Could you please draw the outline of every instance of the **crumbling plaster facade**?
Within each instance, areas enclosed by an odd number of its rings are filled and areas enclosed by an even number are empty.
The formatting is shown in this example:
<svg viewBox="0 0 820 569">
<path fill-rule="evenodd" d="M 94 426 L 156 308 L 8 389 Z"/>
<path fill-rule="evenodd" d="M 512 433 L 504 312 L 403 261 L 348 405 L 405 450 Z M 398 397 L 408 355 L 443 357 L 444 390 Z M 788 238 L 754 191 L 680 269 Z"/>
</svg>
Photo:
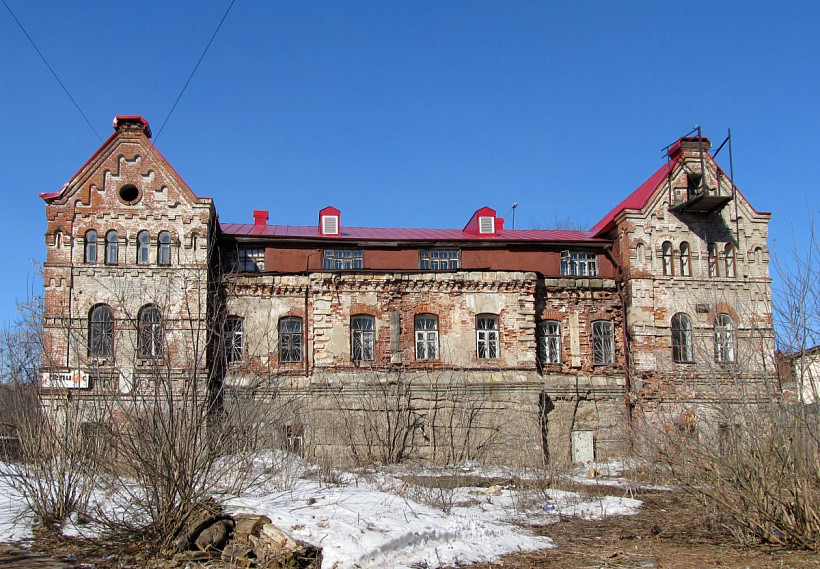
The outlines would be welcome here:
<svg viewBox="0 0 820 569">
<path fill-rule="evenodd" d="M 405 411 L 413 417 L 412 444 L 403 458 L 430 458 L 435 460 L 519 458 L 525 463 L 558 463 L 623 454 L 645 417 L 661 422 L 663 405 L 692 406 L 709 400 L 708 385 L 716 377 L 741 377 L 750 384 L 772 372 L 773 338 L 766 238 L 769 215 L 755 211 L 708 154 L 708 139 L 683 139 L 670 149 L 669 162 L 590 231 L 506 230 L 491 208 L 479 209 L 463 230 L 346 230 L 335 208 L 321 210 L 318 228 L 267 225 L 268 212 L 255 212 L 253 224 L 219 224 L 212 200 L 196 197 L 150 142 L 150 128 L 141 117 L 117 117 L 114 134 L 60 191 L 46 195 L 45 338 L 44 374 L 84 372 L 89 380 L 81 385 L 51 384 L 53 393 L 103 394 L 137 386 L 161 363 L 182 378 L 191 371 L 228 392 L 251 387 L 292 399 L 287 433 L 299 432 L 302 451 L 326 458 L 358 452 L 368 444 L 364 433 L 350 434 L 350 423 L 363 425 L 378 412 L 377 399 L 406 392 Z M 686 312 L 692 320 L 691 355 L 673 358 L 671 317 Z M 732 317 L 732 361 L 715 362 L 715 318 Z M 372 357 L 354 358 L 353 317 L 371 317 Z M 417 316 L 435 317 L 435 357 L 419 357 Z M 283 318 L 298 323 L 299 354 L 283 357 Z M 328 250 L 358 253 L 359 267 L 327 268 Z M 147 340 L 142 313 L 150 305 L 161 313 L 161 333 Z M 452 255 L 446 270 L 432 270 L 421 260 L 432 251 Z M 556 336 L 547 356 L 541 324 L 553 322 Z M 96 258 L 88 259 L 88 230 L 98 232 Z M 111 309 L 111 324 L 96 322 L 98 305 Z M 116 256 L 110 260 L 106 235 L 116 230 Z M 479 331 L 482 314 L 496 327 L 488 337 Z M 724 254 L 730 243 L 735 253 L 730 262 Z M 709 257 L 710 246 L 723 253 Z"/>
</svg>

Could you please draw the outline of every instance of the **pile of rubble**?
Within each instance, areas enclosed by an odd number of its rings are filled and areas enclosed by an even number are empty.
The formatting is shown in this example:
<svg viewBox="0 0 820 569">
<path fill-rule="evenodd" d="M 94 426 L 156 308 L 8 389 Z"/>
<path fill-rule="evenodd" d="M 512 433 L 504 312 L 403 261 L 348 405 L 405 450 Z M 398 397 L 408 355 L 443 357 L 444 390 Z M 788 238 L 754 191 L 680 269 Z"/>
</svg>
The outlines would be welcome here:
<svg viewBox="0 0 820 569">
<path fill-rule="evenodd" d="M 268 569 L 320 569 L 322 562 L 322 549 L 295 539 L 271 523 L 270 519 L 264 515 L 246 514 L 228 515 L 215 503 L 200 504 L 190 517 L 186 526 L 177 539 L 177 561 L 192 560 L 210 560 L 219 558 L 223 561 L 236 567 Z"/>
</svg>

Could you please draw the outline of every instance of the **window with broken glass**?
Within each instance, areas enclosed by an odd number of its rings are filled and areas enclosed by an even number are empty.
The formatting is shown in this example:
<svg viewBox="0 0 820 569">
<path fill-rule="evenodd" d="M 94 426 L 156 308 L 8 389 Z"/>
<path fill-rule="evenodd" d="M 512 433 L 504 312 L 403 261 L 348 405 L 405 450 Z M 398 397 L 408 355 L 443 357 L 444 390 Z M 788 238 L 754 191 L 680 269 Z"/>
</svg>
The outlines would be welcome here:
<svg viewBox="0 0 820 569">
<path fill-rule="evenodd" d="M 593 365 L 608 365 L 614 363 L 614 330 L 612 322 L 600 320 L 592 322 Z"/>
<path fill-rule="evenodd" d="M 718 313 L 715 318 L 714 332 L 715 336 L 715 361 L 719 363 L 730 363 L 735 361 L 735 355 L 734 334 L 735 332 L 734 323 L 730 315 L 725 313 Z"/>
<path fill-rule="evenodd" d="M 356 362 L 363 361 L 371 361 L 375 359 L 375 320 L 373 316 L 365 315 L 352 316 L 350 325 L 351 335 L 351 359 Z"/>
<path fill-rule="evenodd" d="M 363 268 L 363 255 L 361 250 L 326 249 L 323 254 L 324 256 L 323 268 L 326 270 L 350 270 Z"/>
<path fill-rule="evenodd" d="M 424 250 L 420 251 L 420 270 L 450 270 L 459 268 L 459 251 L 446 249 L 433 249 L 431 250 Z"/>
<path fill-rule="evenodd" d="M 416 360 L 434 360 L 438 359 L 438 319 L 435 315 L 429 314 L 424 314 L 415 316 L 415 334 L 416 356 Z"/>
<path fill-rule="evenodd" d="M 561 276 L 596 276 L 598 273 L 598 263 L 597 254 L 588 252 L 568 251 L 561 251 Z"/>
<path fill-rule="evenodd" d="M 499 337 L 498 316 L 491 314 L 481 314 L 476 317 L 477 355 L 479 359 L 491 359 L 498 358 L 499 350 Z"/>
</svg>

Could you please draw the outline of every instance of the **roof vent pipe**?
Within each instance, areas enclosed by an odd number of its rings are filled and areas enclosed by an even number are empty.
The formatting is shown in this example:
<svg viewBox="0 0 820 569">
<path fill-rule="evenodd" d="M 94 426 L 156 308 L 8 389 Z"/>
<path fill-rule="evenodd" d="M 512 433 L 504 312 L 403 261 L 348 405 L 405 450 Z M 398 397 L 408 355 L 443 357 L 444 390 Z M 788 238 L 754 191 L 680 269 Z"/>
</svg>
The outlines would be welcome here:
<svg viewBox="0 0 820 569">
<path fill-rule="evenodd" d="M 269 216 L 269 212 L 265 210 L 253 210 L 254 226 L 263 226 L 267 225 L 267 223 Z"/>
</svg>

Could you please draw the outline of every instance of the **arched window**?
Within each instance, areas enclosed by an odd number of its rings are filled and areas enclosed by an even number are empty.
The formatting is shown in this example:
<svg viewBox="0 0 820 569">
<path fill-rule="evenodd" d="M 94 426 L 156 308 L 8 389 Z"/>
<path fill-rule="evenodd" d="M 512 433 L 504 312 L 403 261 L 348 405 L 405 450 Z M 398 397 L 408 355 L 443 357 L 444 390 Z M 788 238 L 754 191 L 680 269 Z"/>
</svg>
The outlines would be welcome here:
<svg viewBox="0 0 820 569">
<path fill-rule="evenodd" d="M 672 243 L 668 241 L 664 241 L 662 244 L 662 272 L 664 276 L 673 276 L 673 252 Z"/>
<path fill-rule="evenodd" d="M 725 274 L 726 277 L 733 278 L 736 276 L 736 251 L 735 246 L 731 243 L 727 243 L 724 250 Z"/>
<path fill-rule="evenodd" d="M 707 247 L 708 255 L 708 273 L 709 277 L 719 277 L 718 255 L 718 251 L 716 243 L 709 243 Z"/>
<path fill-rule="evenodd" d="M 298 362 L 302 361 L 303 332 L 302 319 L 298 317 L 286 317 L 279 320 L 279 356 L 280 362 Z"/>
<path fill-rule="evenodd" d="M 478 358 L 483 359 L 493 359 L 499 357 L 499 332 L 498 319 L 497 315 L 491 314 L 479 314 L 476 319 L 477 353 Z"/>
<path fill-rule="evenodd" d="M 558 321 L 552 320 L 546 320 L 538 323 L 537 329 L 538 341 L 538 357 L 542 364 L 559 364 L 561 361 L 560 351 L 561 346 L 560 325 Z"/>
<path fill-rule="evenodd" d="M 754 253 L 754 259 L 756 263 L 761 264 L 763 261 L 763 248 L 761 247 L 756 247 L 754 250 L 753 255 Z"/>
<path fill-rule="evenodd" d="M 436 315 L 430 314 L 421 314 L 416 316 L 414 321 L 415 337 L 415 351 L 417 360 L 437 360 L 439 357 L 439 352 L 438 319 Z"/>
<path fill-rule="evenodd" d="M 716 314 L 714 331 L 715 335 L 715 361 L 721 363 L 735 362 L 734 329 L 734 324 L 730 315 L 725 313 Z"/>
<path fill-rule="evenodd" d="M 685 277 L 691 276 L 691 252 L 689 242 L 683 241 L 680 246 L 680 275 Z"/>
<path fill-rule="evenodd" d="M 111 357 L 113 349 L 113 313 L 110 307 L 104 304 L 93 306 L 89 314 L 88 351 L 89 356 L 94 357 Z"/>
<path fill-rule="evenodd" d="M 90 228 L 85 235 L 85 263 L 97 263 L 97 232 Z"/>
<path fill-rule="evenodd" d="M 117 231 L 111 230 L 106 233 L 105 242 L 105 264 L 116 265 L 118 261 L 118 236 Z"/>
<path fill-rule="evenodd" d="M 673 361 L 679 363 L 693 362 L 692 324 L 689 316 L 684 313 L 677 313 L 672 317 L 671 324 L 671 329 L 672 351 Z"/>
<path fill-rule="evenodd" d="M 614 363 L 614 329 L 612 321 L 599 320 L 592 323 L 593 365 L 608 365 Z"/>
<path fill-rule="evenodd" d="M 243 350 L 243 318 L 236 316 L 228 316 L 225 321 L 223 332 L 224 350 L 225 362 L 230 363 L 242 360 Z"/>
<path fill-rule="evenodd" d="M 368 315 L 356 315 L 351 317 L 350 323 L 351 337 L 351 359 L 354 361 L 371 361 L 375 359 L 375 317 Z"/>
<path fill-rule="evenodd" d="M 59 249 L 60 248 L 62 247 L 63 239 L 63 233 L 59 230 L 57 230 L 54 234 L 54 243 L 55 247 Z"/>
<path fill-rule="evenodd" d="M 163 355 L 163 339 L 162 318 L 160 310 L 154 305 L 146 305 L 140 311 L 138 317 L 138 352 L 141 357 L 158 357 Z"/>
<path fill-rule="evenodd" d="M 150 261 L 150 234 L 146 231 L 140 231 L 137 236 L 137 264 L 148 264 Z"/>
<path fill-rule="evenodd" d="M 157 263 L 160 265 L 171 265 L 171 238 L 170 233 L 166 231 L 161 231 L 158 236 L 158 250 Z"/>
</svg>

